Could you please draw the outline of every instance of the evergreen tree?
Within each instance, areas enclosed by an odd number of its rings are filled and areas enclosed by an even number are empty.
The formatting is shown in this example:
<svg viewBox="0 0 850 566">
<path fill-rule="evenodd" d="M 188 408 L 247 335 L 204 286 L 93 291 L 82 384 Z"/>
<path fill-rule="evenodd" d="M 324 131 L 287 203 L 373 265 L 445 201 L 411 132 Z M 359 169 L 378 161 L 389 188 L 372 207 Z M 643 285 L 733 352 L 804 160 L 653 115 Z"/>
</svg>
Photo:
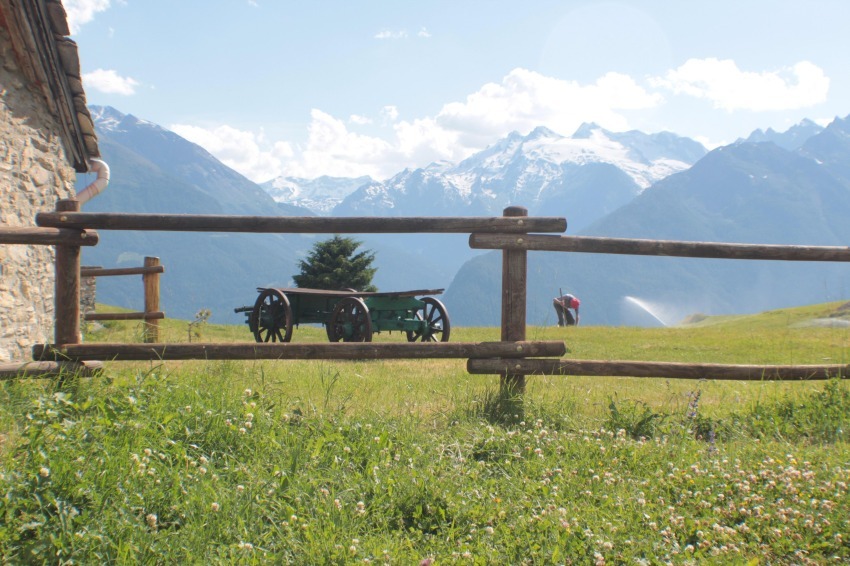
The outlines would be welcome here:
<svg viewBox="0 0 850 566">
<path fill-rule="evenodd" d="M 372 283 L 372 279 L 377 269 L 371 267 L 375 254 L 369 250 L 354 254 L 361 242 L 352 238 L 335 235 L 332 239 L 316 242 L 306 259 L 299 262 L 301 274 L 293 276 L 296 286 L 306 288 L 340 290 L 349 288 L 359 291 L 376 291 L 377 289 Z"/>
</svg>

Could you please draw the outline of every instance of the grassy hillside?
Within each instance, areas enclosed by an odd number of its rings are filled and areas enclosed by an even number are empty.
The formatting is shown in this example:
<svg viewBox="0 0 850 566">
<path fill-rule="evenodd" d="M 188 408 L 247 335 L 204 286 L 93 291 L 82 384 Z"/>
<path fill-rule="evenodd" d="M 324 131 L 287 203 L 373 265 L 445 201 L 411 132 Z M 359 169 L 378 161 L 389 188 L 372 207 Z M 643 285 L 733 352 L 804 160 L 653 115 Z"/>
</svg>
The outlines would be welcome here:
<svg viewBox="0 0 850 566">
<path fill-rule="evenodd" d="M 111 363 L 102 379 L 3 382 L 0 388 L 0 553 L 7 562 L 282 564 L 505 564 L 808 563 L 849 561 L 850 473 L 850 387 L 842 381 L 779 383 L 566 377 L 530 377 L 525 422 L 506 426 L 488 418 L 498 378 L 466 374 L 463 360 L 306 361 Z M 754 317 L 710 318 L 672 329 L 529 327 L 529 339 L 566 339 L 571 357 L 757 363 L 849 363 L 850 329 L 816 322 L 846 316 L 846 305 L 829 304 L 765 313 Z M 86 335 L 86 341 L 120 341 L 140 334 L 137 323 L 112 323 Z M 209 341 L 251 340 L 246 327 L 207 325 L 191 338 Z M 456 328 L 451 334 L 455 340 L 495 340 L 498 328 Z M 164 340 L 188 342 L 188 322 L 163 320 Z M 323 328 L 298 328 L 293 339 L 324 341 Z M 381 340 L 402 340 L 395 334 L 376 336 Z"/>
</svg>

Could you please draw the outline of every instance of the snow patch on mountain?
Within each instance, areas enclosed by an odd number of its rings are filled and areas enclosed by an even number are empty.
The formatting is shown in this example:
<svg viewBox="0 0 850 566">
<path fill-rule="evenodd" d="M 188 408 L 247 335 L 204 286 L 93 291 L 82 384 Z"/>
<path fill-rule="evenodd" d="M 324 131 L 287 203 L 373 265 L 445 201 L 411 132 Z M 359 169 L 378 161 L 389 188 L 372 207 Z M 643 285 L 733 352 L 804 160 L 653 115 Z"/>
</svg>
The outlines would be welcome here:
<svg viewBox="0 0 850 566">
<path fill-rule="evenodd" d="M 347 196 L 358 188 L 371 182 L 371 178 L 367 176 L 355 178 L 343 178 L 324 176 L 314 179 L 307 179 L 292 177 L 278 177 L 260 185 L 275 201 L 304 207 L 319 215 L 327 215 Z"/>
</svg>

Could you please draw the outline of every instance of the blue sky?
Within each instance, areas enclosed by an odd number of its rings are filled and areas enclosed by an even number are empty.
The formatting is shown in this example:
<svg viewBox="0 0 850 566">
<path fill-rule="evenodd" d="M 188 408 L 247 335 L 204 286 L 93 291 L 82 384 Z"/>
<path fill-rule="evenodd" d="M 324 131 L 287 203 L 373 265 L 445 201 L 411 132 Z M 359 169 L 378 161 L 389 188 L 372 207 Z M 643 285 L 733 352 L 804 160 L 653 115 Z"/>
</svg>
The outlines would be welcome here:
<svg viewBox="0 0 850 566">
<path fill-rule="evenodd" d="M 205 147 L 223 162 L 259 183 L 283 174 L 311 178 L 323 175 L 388 177 L 406 167 L 420 167 L 437 160 L 458 161 L 515 130 L 525 134 L 541 124 L 569 136 L 583 122 L 595 122 L 610 130 L 670 131 L 699 140 L 709 147 L 729 143 L 759 128 L 783 131 L 806 117 L 825 125 L 834 117 L 850 115 L 850 3 L 846 0 L 528 0 L 524 2 L 497 0 L 323 0 L 63 0 L 80 54 L 88 103 L 107 105 L 164 126 Z"/>
</svg>

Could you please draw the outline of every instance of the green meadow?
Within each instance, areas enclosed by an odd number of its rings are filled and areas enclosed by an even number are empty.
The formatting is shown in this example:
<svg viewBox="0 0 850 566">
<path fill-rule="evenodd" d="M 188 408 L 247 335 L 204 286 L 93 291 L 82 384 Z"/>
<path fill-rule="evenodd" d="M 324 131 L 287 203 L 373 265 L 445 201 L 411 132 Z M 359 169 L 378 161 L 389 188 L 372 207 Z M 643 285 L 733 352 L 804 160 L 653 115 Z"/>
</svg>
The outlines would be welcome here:
<svg viewBox="0 0 850 566">
<path fill-rule="evenodd" d="M 464 360 L 304 361 L 107 362 L 103 377 L 4 381 L 0 388 L 0 553 L 6 563 L 225 564 L 817 564 L 850 562 L 850 434 L 850 389 L 844 380 L 781 383 L 569 376 L 528 376 L 523 421 L 513 423 L 496 413 L 499 376 L 468 375 Z M 847 305 L 835 303 L 730 317 L 694 317 L 691 323 L 669 328 L 528 327 L 529 340 L 565 340 L 569 358 L 760 364 L 850 364 L 850 315 Z M 247 327 L 163 320 L 161 341 L 251 342 Z M 141 326 L 135 322 L 113 322 L 85 329 L 85 342 L 141 341 Z M 452 328 L 452 341 L 498 341 L 498 328 Z M 293 342 L 325 342 L 324 328 L 295 328 Z M 374 340 L 401 341 L 403 335 L 383 333 Z"/>
</svg>

